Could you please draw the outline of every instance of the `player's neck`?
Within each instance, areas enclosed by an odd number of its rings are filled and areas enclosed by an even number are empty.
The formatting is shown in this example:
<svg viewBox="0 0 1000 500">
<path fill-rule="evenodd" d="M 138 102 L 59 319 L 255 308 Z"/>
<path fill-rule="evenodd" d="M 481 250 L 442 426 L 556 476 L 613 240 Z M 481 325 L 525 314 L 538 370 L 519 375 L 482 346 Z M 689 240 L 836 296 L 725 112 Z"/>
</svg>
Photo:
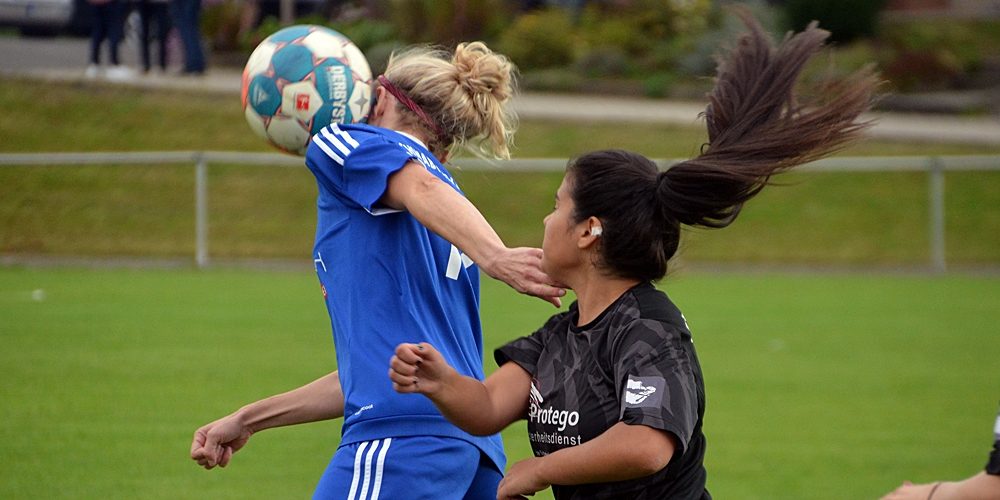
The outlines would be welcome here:
<svg viewBox="0 0 1000 500">
<path fill-rule="evenodd" d="M 380 113 L 377 114 L 370 119 L 369 124 L 375 126 L 391 130 L 408 135 L 418 140 L 426 146 L 428 141 L 423 132 L 411 126 L 407 125 L 405 120 L 400 116 L 397 110 L 394 106 L 387 106 L 384 108 L 379 108 Z"/>
<path fill-rule="evenodd" d="M 595 319 L 628 290 L 638 284 L 637 280 L 619 278 L 598 274 L 596 270 L 592 270 L 592 272 L 588 273 L 577 283 L 572 287 L 577 297 L 578 316 L 577 321 L 578 326 L 587 324 Z"/>
</svg>

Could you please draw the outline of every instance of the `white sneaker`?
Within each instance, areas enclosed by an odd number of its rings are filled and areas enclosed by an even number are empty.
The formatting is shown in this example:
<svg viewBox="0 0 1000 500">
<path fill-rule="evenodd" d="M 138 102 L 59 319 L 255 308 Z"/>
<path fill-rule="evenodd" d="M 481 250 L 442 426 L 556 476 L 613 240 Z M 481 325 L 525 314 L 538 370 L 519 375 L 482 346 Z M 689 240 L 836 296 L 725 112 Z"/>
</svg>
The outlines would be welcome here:
<svg viewBox="0 0 1000 500">
<path fill-rule="evenodd" d="M 100 75 L 100 71 L 101 71 L 99 66 L 95 64 L 89 64 L 85 70 L 84 74 L 84 78 L 91 80 L 98 78 Z"/>
<path fill-rule="evenodd" d="M 110 81 L 114 81 L 118 82 L 132 80 L 135 76 L 135 72 L 132 68 L 120 65 L 115 65 L 108 68 L 106 72 L 106 78 Z"/>
</svg>

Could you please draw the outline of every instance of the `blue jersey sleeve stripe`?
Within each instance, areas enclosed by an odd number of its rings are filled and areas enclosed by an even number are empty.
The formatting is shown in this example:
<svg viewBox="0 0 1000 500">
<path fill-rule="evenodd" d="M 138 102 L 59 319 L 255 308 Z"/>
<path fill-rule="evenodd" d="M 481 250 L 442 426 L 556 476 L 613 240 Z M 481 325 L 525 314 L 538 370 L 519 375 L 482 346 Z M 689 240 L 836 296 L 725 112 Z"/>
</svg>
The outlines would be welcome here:
<svg viewBox="0 0 1000 500">
<path fill-rule="evenodd" d="M 345 159 L 348 156 L 354 148 L 348 148 L 348 146 L 335 135 L 331 133 L 329 128 L 325 128 L 321 130 L 322 138 L 327 142 L 337 148 Z"/>
<path fill-rule="evenodd" d="M 332 159 L 339 164 L 342 165 L 344 164 L 344 158 L 343 158 L 337 154 L 321 139 L 319 134 L 317 134 L 312 139 L 315 144 L 320 147 L 328 157 Z"/>
<path fill-rule="evenodd" d="M 353 148 L 358 148 L 359 144 L 350 134 L 349 132 L 339 128 L 336 123 L 331 126 L 335 134 L 343 138 L 344 141 Z"/>
</svg>

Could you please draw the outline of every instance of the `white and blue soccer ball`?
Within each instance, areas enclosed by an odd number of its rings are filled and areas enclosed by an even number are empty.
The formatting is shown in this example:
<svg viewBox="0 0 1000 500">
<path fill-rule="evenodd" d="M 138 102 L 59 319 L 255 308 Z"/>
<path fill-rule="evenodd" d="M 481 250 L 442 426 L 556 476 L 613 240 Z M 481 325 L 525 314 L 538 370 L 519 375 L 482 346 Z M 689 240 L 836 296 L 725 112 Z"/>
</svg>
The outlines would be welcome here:
<svg viewBox="0 0 1000 500">
<path fill-rule="evenodd" d="M 311 25 L 300 25 L 282 29 L 263 40 L 250 56 L 243 73 L 241 98 L 245 117 L 253 131 L 280 149 L 294 154 L 303 155 L 312 136 L 331 123 L 344 124 L 364 122 L 371 107 L 372 74 L 366 58 L 353 42 L 343 35 L 329 28 Z"/>
</svg>

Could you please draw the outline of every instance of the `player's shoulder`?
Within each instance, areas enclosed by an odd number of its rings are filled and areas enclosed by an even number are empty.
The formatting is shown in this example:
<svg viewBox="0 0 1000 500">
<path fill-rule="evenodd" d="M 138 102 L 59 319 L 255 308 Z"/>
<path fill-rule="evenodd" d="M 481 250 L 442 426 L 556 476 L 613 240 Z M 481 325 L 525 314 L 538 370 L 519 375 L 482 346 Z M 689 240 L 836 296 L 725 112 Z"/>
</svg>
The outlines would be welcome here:
<svg viewBox="0 0 1000 500">
<path fill-rule="evenodd" d="M 680 312 L 678 308 L 664 292 L 658 289 L 651 283 L 643 283 L 634 287 L 628 292 L 631 297 L 632 305 L 635 309 L 636 316 L 640 318 L 664 321 L 670 321 L 680 316 Z"/>
<path fill-rule="evenodd" d="M 573 319 L 577 316 L 577 302 L 573 301 L 567 310 L 559 312 L 549 317 L 548 320 L 536 331 L 541 333 L 558 332 L 563 332 L 570 325 L 574 323 Z"/>
<path fill-rule="evenodd" d="M 388 130 L 364 124 L 332 124 L 320 130 L 313 137 L 306 156 L 324 156 L 342 165 L 346 158 L 357 151 L 392 142 L 392 138 L 387 137 Z"/>
<path fill-rule="evenodd" d="M 664 338 L 691 338 L 687 323 L 680 310 L 663 291 L 659 290 L 649 282 L 632 288 L 629 292 L 628 317 L 626 321 L 633 330 L 643 330 L 648 335 Z"/>
<path fill-rule="evenodd" d="M 361 145 L 372 141 L 385 142 L 389 140 L 386 136 L 387 130 L 364 124 L 332 124 L 322 129 L 313 138 L 313 142 L 321 141 L 333 146 L 341 146 L 349 150 L 357 149 Z"/>
</svg>

